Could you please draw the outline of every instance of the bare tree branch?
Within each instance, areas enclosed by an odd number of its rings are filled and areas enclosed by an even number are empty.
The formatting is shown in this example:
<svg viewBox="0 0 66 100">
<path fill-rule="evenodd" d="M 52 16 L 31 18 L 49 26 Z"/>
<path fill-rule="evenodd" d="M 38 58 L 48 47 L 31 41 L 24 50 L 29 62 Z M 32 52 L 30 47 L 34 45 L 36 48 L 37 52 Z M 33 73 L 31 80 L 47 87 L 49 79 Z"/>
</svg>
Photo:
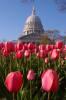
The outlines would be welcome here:
<svg viewBox="0 0 66 100">
<path fill-rule="evenodd" d="M 58 9 L 61 11 L 66 11 L 66 0 L 54 0 L 54 1 L 57 5 Z"/>
</svg>

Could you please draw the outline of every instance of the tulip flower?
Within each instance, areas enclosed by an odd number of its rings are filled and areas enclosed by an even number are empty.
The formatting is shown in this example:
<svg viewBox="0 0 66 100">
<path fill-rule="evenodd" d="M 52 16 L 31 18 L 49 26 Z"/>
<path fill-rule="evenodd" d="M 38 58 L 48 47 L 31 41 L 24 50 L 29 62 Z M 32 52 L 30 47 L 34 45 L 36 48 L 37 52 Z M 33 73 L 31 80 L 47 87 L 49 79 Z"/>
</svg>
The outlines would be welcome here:
<svg viewBox="0 0 66 100">
<path fill-rule="evenodd" d="M 26 42 L 23 46 L 23 50 L 26 51 L 24 50 L 28 50 L 28 44 Z"/>
<path fill-rule="evenodd" d="M 40 50 L 40 58 L 44 58 L 45 56 L 45 51 L 44 50 Z"/>
<path fill-rule="evenodd" d="M 14 92 L 15 93 L 16 92 L 17 93 L 20 89 L 23 83 L 23 76 L 20 71 L 15 71 L 17 72 L 12 72 L 8 74 L 5 80 L 5 85 L 8 91 L 10 92 Z"/>
<path fill-rule="evenodd" d="M 24 55 L 27 59 L 28 58 L 30 57 L 30 50 L 25 50 Z"/>
<path fill-rule="evenodd" d="M 60 40 L 58 40 L 55 45 L 57 49 L 58 48 L 59 49 L 63 48 L 63 42 Z"/>
<path fill-rule="evenodd" d="M 16 57 L 17 59 L 21 59 L 23 56 L 22 52 L 21 51 L 17 51 L 16 53 Z"/>
<path fill-rule="evenodd" d="M 34 53 L 35 49 L 34 51 L 35 47 L 35 44 L 31 43 L 28 43 L 28 50 L 30 50 L 31 54 Z"/>
<path fill-rule="evenodd" d="M 31 69 L 28 71 L 27 78 L 30 82 L 30 100 L 32 100 L 32 91 L 31 88 L 32 90 L 32 85 L 31 81 L 35 79 L 35 74 L 33 70 Z"/>
<path fill-rule="evenodd" d="M 51 46 L 47 44 L 46 46 L 46 50 L 49 52 L 51 50 Z"/>
<path fill-rule="evenodd" d="M 46 46 L 44 44 L 40 44 L 39 46 L 39 50 L 45 50 Z"/>
<path fill-rule="evenodd" d="M 28 49 L 32 50 L 33 49 L 35 48 L 35 45 L 32 43 L 28 43 Z"/>
<path fill-rule="evenodd" d="M 28 72 L 27 77 L 28 80 L 34 80 L 35 78 L 35 74 L 33 70 L 31 68 Z"/>
<path fill-rule="evenodd" d="M 4 49 L 10 52 L 13 52 L 15 49 L 15 44 L 12 42 L 5 42 L 4 45 Z"/>
<path fill-rule="evenodd" d="M 0 43 L 0 49 L 1 51 L 4 45 L 3 43 Z"/>
<path fill-rule="evenodd" d="M 59 51 L 58 51 L 55 49 L 53 49 L 51 53 L 51 59 L 55 60 L 59 58 Z"/>
<path fill-rule="evenodd" d="M 56 71 L 52 69 L 48 69 L 46 70 L 42 73 L 41 78 L 42 89 L 48 92 L 52 92 L 50 91 L 54 92 L 57 92 L 59 84 L 58 76 Z"/>
<path fill-rule="evenodd" d="M 23 49 L 23 43 L 18 42 L 15 46 L 15 51 L 18 51 Z"/>
<path fill-rule="evenodd" d="M 3 50 L 2 52 L 3 56 L 8 57 L 10 53 L 8 50 L 4 49 Z"/>
</svg>

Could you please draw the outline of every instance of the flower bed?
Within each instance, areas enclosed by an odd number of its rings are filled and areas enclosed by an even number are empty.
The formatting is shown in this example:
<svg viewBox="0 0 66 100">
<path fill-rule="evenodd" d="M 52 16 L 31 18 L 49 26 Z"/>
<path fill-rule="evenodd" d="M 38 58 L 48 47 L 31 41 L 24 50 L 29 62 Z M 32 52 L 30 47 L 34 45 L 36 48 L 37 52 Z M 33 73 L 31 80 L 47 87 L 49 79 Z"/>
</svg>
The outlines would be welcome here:
<svg viewBox="0 0 66 100">
<path fill-rule="evenodd" d="M 10 42 L 0 43 L 0 97 L 4 97 L 8 100 L 15 100 L 13 99 L 20 100 L 48 100 L 65 100 L 66 98 L 66 45 L 64 45 L 62 41 L 57 41 L 54 45 L 50 45 L 40 44 L 39 45 L 32 43 L 16 43 Z"/>
</svg>

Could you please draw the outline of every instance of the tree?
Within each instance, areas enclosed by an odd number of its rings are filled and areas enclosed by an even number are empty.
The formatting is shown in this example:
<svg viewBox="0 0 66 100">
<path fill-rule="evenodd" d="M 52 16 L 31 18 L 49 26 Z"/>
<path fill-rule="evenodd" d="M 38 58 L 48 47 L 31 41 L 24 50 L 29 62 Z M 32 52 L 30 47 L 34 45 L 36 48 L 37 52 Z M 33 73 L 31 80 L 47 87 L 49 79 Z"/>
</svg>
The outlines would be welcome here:
<svg viewBox="0 0 66 100">
<path fill-rule="evenodd" d="M 66 0 L 53 0 L 57 6 L 60 11 L 66 11 Z"/>
<path fill-rule="evenodd" d="M 40 42 L 40 43 L 47 44 L 53 44 L 54 42 L 54 41 L 49 39 L 47 35 L 45 35 L 41 37 Z"/>
<path fill-rule="evenodd" d="M 60 11 L 66 11 L 66 0 L 53 0 L 53 1 L 57 6 Z M 21 0 L 22 4 L 23 3 L 33 2 L 34 4 L 35 0 Z"/>
</svg>

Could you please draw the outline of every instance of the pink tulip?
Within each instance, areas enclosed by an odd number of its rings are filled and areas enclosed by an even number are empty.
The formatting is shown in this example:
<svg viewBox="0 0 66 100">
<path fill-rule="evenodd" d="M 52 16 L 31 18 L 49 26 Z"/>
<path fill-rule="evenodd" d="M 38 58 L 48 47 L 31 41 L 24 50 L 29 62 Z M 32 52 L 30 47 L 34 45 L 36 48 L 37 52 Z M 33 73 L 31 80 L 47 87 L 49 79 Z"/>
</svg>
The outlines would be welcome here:
<svg viewBox="0 0 66 100">
<path fill-rule="evenodd" d="M 56 48 L 60 49 L 64 47 L 62 46 L 64 46 L 62 41 L 60 40 L 58 40 L 55 45 L 56 47 Z"/>
<path fill-rule="evenodd" d="M 16 53 L 16 57 L 17 59 L 21 59 L 23 56 L 22 52 L 21 51 L 17 51 Z"/>
<path fill-rule="evenodd" d="M 59 58 L 59 51 L 58 51 L 55 49 L 53 49 L 51 53 L 51 59 L 55 60 Z"/>
<path fill-rule="evenodd" d="M 39 46 L 39 50 L 45 50 L 46 46 L 44 44 L 40 44 Z"/>
<path fill-rule="evenodd" d="M 35 78 L 35 74 L 33 70 L 31 68 L 28 72 L 27 77 L 28 80 L 34 80 Z"/>
<path fill-rule="evenodd" d="M 28 58 L 30 57 L 30 50 L 25 50 L 24 55 L 27 59 Z"/>
<path fill-rule="evenodd" d="M 17 71 L 16 72 L 12 72 L 8 74 L 5 80 L 5 85 L 8 91 L 11 92 L 18 92 L 20 89 L 23 83 L 23 74 L 22 76 L 21 72 Z"/>
<path fill-rule="evenodd" d="M 42 74 L 41 79 L 42 89 L 48 92 L 52 92 L 50 91 L 54 92 L 57 92 L 59 84 L 59 81 L 58 76 L 55 70 L 51 69 L 49 69 L 45 70 Z"/>
<path fill-rule="evenodd" d="M 45 58 L 47 54 L 47 51 L 45 50 L 40 50 L 40 58 Z"/>
</svg>

